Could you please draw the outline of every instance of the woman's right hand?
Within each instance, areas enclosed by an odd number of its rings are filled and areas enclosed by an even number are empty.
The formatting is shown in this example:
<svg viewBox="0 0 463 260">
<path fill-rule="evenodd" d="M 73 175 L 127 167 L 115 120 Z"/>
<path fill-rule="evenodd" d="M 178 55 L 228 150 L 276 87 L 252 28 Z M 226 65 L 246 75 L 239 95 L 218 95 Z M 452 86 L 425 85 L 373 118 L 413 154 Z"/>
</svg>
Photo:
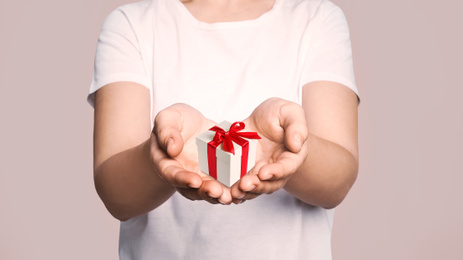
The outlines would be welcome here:
<svg viewBox="0 0 463 260">
<path fill-rule="evenodd" d="M 161 178 L 171 185 L 180 193 L 185 197 L 191 200 L 205 200 L 214 204 L 219 203 L 226 204 L 230 204 L 232 200 L 230 189 L 208 175 L 203 173 L 199 170 L 197 148 L 195 142 L 195 137 L 215 125 L 215 122 L 207 119 L 198 111 L 189 105 L 183 104 L 175 104 L 158 113 L 156 117 L 154 126 L 150 140 L 151 147 L 150 152 L 150 158 L 154 168 Z"/>
</svg>

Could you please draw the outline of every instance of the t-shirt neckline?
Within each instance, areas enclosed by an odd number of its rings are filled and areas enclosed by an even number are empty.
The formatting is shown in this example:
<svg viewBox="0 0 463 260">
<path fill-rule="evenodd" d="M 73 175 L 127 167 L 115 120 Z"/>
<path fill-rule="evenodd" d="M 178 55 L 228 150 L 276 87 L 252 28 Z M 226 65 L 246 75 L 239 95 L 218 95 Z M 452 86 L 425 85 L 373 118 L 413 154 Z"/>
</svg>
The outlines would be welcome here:
<svg viewBox="0 0 463 260">
<path fill-rule="evenodd" d="M 230 29 L 244 27 L 253 25 L 257 25 L 271 18 L 271 17 L 280 3 L 280 0 L 276 0 L 272 8 L 258 17 L 254 19 L 239 21 L 223 22 L 209 23 L 201 21 L 194 17 L 191 13 L 186 7 L 180 0 L 167 0 L 174 3 L 181 16 L 186 19 L 193 25 L 201 29 L 207 30 L 211 30 Z"/>
</svg>

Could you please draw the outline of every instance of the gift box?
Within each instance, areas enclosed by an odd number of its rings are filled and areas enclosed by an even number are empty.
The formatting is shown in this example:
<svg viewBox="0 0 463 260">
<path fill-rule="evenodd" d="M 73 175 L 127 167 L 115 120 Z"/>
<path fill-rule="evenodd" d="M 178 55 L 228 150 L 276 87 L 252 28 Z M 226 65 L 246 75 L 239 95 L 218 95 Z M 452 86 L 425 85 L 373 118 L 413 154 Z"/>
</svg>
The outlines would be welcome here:
<svg viewBox="0 0 463 260">
<path fill-rule="evenodd" d="M 242 122 L 238 122 L 232 123 L 225 121 L 196 137 L 196 142 L 198 149 L 199 169 L 229 187 L 232 185 L 253 168 L 255 164 L 257 139 L 261 139 L 256 132 L 240 132 L 246 125 Z"/>
</svg>

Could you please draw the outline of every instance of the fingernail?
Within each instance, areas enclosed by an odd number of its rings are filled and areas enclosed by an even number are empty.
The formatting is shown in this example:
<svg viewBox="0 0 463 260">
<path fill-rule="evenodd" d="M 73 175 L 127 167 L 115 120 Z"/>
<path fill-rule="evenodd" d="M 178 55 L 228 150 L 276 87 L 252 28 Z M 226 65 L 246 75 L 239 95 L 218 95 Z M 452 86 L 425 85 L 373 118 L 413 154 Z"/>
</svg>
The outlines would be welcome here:
<svg viewBox="0 0 463 260">
<path fill-rule="evenodd" d="M 188 183 L 187 186 L 191 188 L 196 189 L 200 187 L 201 185 L 202 184 L 197 182 L 195 183 Z"/>
<path fill-rule="evenodd" d="M 225 205 L 227 205 L 221 200 L 219 199 L 221 198 L 217 199 L 220 204 Z"/>
<path fill-rule="evenodd" d="M 215 196 L 208 192 L 207 191 L 206 195 L 211 198 L 214 199 L 215 199 L 219 196 Z"/>
<path fill-rule="evenodd" d="M 166 143 L 166 147 L 168 148 L 173 142 L 174 141 L 173 138 L 169 138 Z"/>
<path fill-rule="evenodd" d="M 254 185 L 252 185 L 250 186 L 245 190 L 247 191 L 251 191 L 255 188 L 257 187 Z"/>
<path fill-rule="evenodd" d="M 259 176 L 260 180 L 269 180 L 271 178 L 271 174 L 263 174 L 263 176 Z"/>
<path fill-rule="evenodd" d="M 244 198 L 246 194 L 244 193 L 243 193 L 237 198 L 240 199 Z"/>
<path fill-rule="evenodd" d="M 300 148 L 303 142 L 303 139 L 302 138 L 298 133 L 295 137 L 295 139 L 294 143 L 298 149 L 299 148 Z"/>
</svg>

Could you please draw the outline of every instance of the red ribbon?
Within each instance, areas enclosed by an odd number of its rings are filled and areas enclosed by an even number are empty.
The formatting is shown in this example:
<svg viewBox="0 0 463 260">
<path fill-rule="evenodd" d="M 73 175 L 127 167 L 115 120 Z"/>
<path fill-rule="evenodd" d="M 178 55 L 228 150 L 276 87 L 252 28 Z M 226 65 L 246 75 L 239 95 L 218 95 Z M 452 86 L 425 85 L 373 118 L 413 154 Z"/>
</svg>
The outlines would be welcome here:
<svg viewBox="0 0 463 260">
<path fill-rule="evenodd" d="M 241 170 L 241 178 L 247 173 L 247 168 L 249 148 L 249 142 L 242 138 L 255 139 L 261 139 L 259 135 L 255 132 L 238 132 L 245 128 L 245 124 L 242 122 L 234 122 L 231 126 L 228 132 L 217 126 L 212 127 L 209 130 L 217 132 L 216 133 L 212 141 L 208 142 L 207 154 L 208 160 L 209 175 L 217 180 L 217 170 L 216 149 L 223 141 L 223 149 L 228 152 L 235 154 L 234 151 L 233 141 L 242 147 Z"/>
</svg>

